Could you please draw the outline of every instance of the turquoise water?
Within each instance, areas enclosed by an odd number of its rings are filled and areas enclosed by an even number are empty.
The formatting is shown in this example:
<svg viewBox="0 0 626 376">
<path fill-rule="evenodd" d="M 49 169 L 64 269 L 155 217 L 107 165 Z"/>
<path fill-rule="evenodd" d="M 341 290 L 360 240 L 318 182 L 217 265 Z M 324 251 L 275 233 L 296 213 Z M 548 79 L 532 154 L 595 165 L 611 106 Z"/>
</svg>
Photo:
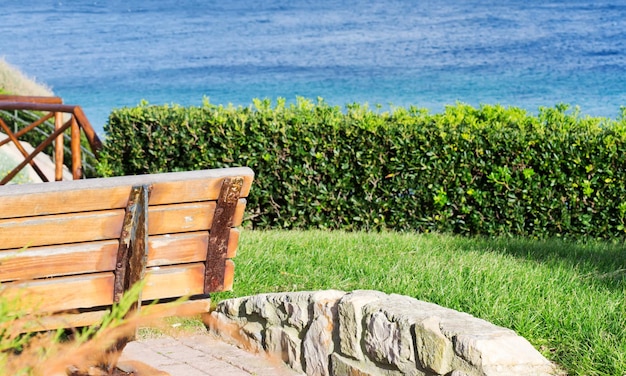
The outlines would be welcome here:
<svg viewBox="0 0 626 376">
<path fill-rule="evenodd" d="M 354 4 L 341 1 L 277 1 L 251 2 L 163 1 L 149 0 L 140 2 L 76 0 L 70 2 L 37 0 L 21 2 L 0 0 L 0 55 L 26 73 L 47 84 L 68 103 L 81 105 L 100 133 L 112 108 L 137 105 L 142 98 L 152 103 L 200 104 L 205 95 L 215 104 L 249 105 L 253 97 L 322 98 L 336 106 L 354 102 L 386 105 L 415 105 L 436 112 L 455 102 L 513 105 L 535 112 L 539 106 L 551 106 L 562 102 L 580 106 L 584 114 L 616 118 L 626 101 L 626 3 L 618 1 L 474 1 L 450 0 L 445 2 L 396 0 L 382 2 L 367 0 Z"/>
</svg>

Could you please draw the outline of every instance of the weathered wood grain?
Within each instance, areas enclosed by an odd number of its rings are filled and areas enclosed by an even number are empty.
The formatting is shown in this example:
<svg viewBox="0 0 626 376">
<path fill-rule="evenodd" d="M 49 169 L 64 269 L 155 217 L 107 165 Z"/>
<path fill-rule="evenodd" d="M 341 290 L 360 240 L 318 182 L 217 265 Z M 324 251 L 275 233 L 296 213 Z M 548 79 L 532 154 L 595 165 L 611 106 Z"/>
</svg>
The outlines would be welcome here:
<svg viewBox="0 0 626 376">
<path fill-rule="evenodd" d="M 119 244 L 118 240 L 101 241 L 38 247 L 32 247 L 24 249 L 15 249 L 0 251 L 0 282 L 20 280 L 27 280 L 77 274 L 111 271 L 115 269 L 116 254 Z M 147 267 L 171 265 L 205 261 L 208 244 L 208 231 L 161 235 L 149 237 Z M 238 244 L 239 230 L 233 227 L 229 240 L 227 258 L 235 258 Z"/>
<path fill-rule="evenodd" d="M 179 204 L 155 206 L 151 206 L 149 210 L 148 231 L 150 235 L 198 231 L 206 230 L 210 229 L 213 220 L 214 202 L 202 202 L 198 203 Z"/>
<path fill-rule="evenodd" d="M 223 179 L 228 176 L 241 176 L 245 180 L 240 196 L 247 197 L 254 175 L 250 168 L 232 168 L 172 173 L 89 179 L 57 182 L 52 185 L 33 184 L 16 186 L 12 185 L 0 187 L 0 218 L 13 218 L 37 215 L 56 214 L 74 212 L 93 211 L 126 207 L 132 186 L 145 184 L 154 186 L 151 195 L 150 205 L 156 205 L 213 200 L 217 199 Z"/>
<path fill-rule="evenodd" d="M 160 266 L 184 263 L 200 262 L 206 259 L 206 253 L 208 241 L 208 231 L 196 232 L 156 236 L 150 237 L 148 242 L 149 246 L 147 267 Z"/>
<path fill-rule="evenodd" d="M 226 260 L 225 261 L 225 265 L 224 278 L 223 287 L 222 291 L 228 291 L 232 290 L 234 281 L 234 273 L 235 265 L 233 261 L 229 259 L 228 259 Z"/>
<path fill-rule="evenodd" d="M 121 231 L 124 214 L 123 209 L 83 213 L 61 214 L 42 217 L 31 217 L 0 220 L 0 249 L 6 249 L 83 242 L 114 239 L 119 237 Z"/>
<path fill-rule="evenodd" d="M 114 239 L 119 237 L 122 228 L 124 213 L 122 209 L 81 213 L 61 214 L 37 217 L 28 217 L 9 219 L 0 219 L 0 249 L 6 249 L 61 244 Z M 153 206 L 149 207 L 148 231 L 150 235 L 158 235 L 209 230 L 212 225 L 215 202 L 199 202 L 195 203 Z M 234 218 L 235 225 L 240 224 L 245 210 L 245 200 L 240 200 L 236 212 L 239 216 Z"/>
<path fill-rule="evenodd" d="M 235 227 L 241 226 L 244 217 L 246 205 L 247 202 L 245 198 L 240 198 L 236 207 L 232 222 L 232 226 Z"/>
<path fill-rule="evenodd" d="M 108 305 L 113 304 L 113 294 L 114 276 L 112 272 L 104 272 L 95 274 L 47 279 L 34 281 L 7 283 L 0 286 L 0 293 L 7 301 L 12 302 L 25 312 L 51 312 Z"/>
<path fill-rule="evenodd" d="M 230 235 L 228 241 L 228 247 L 226 255 L 226 258 L 232 258 L 236 257 L 239 240 L 240 233 L 239 229 L 235 228 L 231 228 L 230 233 Z"/>
<path fill-rule="evenodd" d="M 204 266 L 201 262 L 182 266 L 173 266 L 149 268 L 146 273 L 144 287 L 142 291 L 142 298 L 145 300 L 150 300 L 197 295 L 203 293 L 204 279 Z"/>
<path fill-rule="evenodd" d="M 75 274 L 90 273 L 114 270 L 119 241 L 114 240 L 80 243 L 69 245 L 37 247 L 19 250 L 0 251 L 0 282 L 19 280 L 27 280 Z"/>
<path fill-rule="evenodd" d="M 189 316 L 201 313 L 209 312 L 211 308 L 211 298 L 203 298 L 205 299 L 189 300 L 167 304 L 158 304 L 146 306 L 141 310 L 141 316 L 147 320 L 160 317 L 179 316 Z"/>
</svg>

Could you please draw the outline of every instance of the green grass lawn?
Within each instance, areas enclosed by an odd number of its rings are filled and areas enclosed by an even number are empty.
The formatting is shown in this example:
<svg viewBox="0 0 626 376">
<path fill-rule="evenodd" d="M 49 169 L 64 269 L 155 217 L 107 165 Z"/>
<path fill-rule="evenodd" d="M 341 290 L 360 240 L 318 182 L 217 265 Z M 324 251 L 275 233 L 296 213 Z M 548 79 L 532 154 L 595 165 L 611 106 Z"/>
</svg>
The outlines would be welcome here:
<svg viewBox="0 0 626 376">
<path fill-rule="evenodd" d="M 371 289 L 406 295 L 468 313 L 514 330 L 526 338 L 548 358 L 560 365 L 573 375 L 623 375 L 626 371 L 626 249 L 624 245 L 599 242 L 575 243 L 558 240 L 538 241 L 505 238 L 493 239 L 476 239 L 430 234 L 305 231 L 243 231 L 236 263 L 235 287 L 232 292 L 216 294 L 215 300 L 268 292 L 337 289 L 347 291 L 358 289 Z"/>
</svg>

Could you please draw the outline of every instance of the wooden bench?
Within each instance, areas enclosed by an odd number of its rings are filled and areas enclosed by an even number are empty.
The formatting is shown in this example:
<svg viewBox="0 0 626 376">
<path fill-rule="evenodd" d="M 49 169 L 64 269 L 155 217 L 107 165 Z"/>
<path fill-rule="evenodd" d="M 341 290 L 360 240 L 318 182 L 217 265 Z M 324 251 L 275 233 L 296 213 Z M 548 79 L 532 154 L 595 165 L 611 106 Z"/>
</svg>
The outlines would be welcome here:
<svg viewBox="0 0 626 376">
<path fill-rule="evenodd" d="M 0 295 L 6 299 L 16 298 L 27 313 L 36 318 L 24 331 L 46 330 L 64 327 L 78 327 L 98 323 L 114 303 L 138 281 L 145 280 L 137 306 L 143 302 L 191 296 L 189 300 L 176 306 L 176 311 L 188 314 L 206 312 L 210 309 L 209 293 L 227 290 L 232 287 L 234 267 L 231 258 L 235 256 L 239 233 L 236 227 L 241 224 L 246 202 L 254 174 L 248 167 L 81 180 L 39 184 L 1 186 L 0 191 Z"/>
</svg>

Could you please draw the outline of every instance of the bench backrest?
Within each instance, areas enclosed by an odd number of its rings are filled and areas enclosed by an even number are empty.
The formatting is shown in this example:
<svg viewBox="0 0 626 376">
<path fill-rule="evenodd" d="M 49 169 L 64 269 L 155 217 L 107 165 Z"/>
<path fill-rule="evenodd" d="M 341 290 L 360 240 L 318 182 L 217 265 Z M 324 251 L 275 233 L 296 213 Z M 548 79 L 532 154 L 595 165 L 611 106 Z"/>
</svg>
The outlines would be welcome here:
<svg viewBox="0 0 626 376">
<path fill-rule="evenodd" d="M 235 227 L 240 225 L 254 174 L 248 167 L 83 180 L 42 184 L 0 186 L 0 292 L 6 298 L 18 294 L 27 307 L 40 312 L 87 311 L 111 305 L 138 280 L 146 279 L 140 299 L 144 301 L 205 294 L 231 289 L 234 267 L 231 258 L 235 255 L 239 232 Z"/>
</svg>

